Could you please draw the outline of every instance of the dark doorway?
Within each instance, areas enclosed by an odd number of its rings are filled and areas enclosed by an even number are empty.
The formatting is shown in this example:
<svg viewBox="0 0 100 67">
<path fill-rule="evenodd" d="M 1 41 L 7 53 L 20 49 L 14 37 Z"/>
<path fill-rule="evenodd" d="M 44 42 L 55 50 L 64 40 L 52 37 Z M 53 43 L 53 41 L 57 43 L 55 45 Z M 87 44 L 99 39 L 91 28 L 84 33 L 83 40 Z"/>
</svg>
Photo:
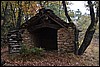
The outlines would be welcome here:
<svg viewBox="0 0 100 67">
<path fill-rule="evenodd" d="M 35 39 L 37 40 L 35 40 L 37 43 L 37 45 L 35 46 L 43 48 L 46 50 L 57 50 L 58 49 L 57 44 L 57 30 L 52 28 L 44 27 L 46 28 L 41 28 L 34 31 L 35 36 L 36 38 Z"/>
</svg>

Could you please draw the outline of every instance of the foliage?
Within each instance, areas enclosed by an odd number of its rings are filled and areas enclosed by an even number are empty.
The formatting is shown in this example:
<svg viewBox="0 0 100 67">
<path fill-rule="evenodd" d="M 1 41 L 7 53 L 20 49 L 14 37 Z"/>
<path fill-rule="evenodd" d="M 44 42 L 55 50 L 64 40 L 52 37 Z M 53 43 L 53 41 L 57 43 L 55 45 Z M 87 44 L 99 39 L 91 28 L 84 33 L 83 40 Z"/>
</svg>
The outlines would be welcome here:
<svg viewBox="0 0 100 67">
<path fill-rule="evenodd" d="M 78 21 L 77 22 L 78 28 L 82 30 L 84 33 L 90 24 L 90 16 L 88 15 L 84 15 L 86 14 L 82 15 Z"/>
<path fill-rule="evenodd" d="M 62 1 L 48 1 L 48 3 L 43 7 L 48 8 L 54 11 L 55 14 L 62 19 L 66 21 L 66 17 L 65 17 L 63 8 L 61 2 Z"/>
<path fill-rule="evenodd" d="M 36 55 L 39 55 L 37 56 L 41 55 L 43 55 L 41 54 L 45 51 L 43 50 L 45 49 L 41 48 L 34 47 L 29 50 Z"/>
<path fill-rule="evenodd" d="M 46 1 L 45 5 L 43 6 L 46 8 L 48 8 L 54 11 L 55 14 L 63 20 L 66 21 L 65 13 L 63 9 L 62 1 Z M 67 1 L 66 0 L 66 5 L 72 5 L 72 3 Z M 71 7 L 67 6 L 68 7 L 68 11 L 71 9 L 69 8 Z"/>
<path fill-rule="evenodd" d="M 20 51 L 21 54 L 26 55 L 33 54 L 39 56 L 41 56 L 43 54 L 44 50 L 43 48 L 33 47 L 29 49 L 28 49 L 26 45 L 22 45 L 22 47 Z"/>
<path fill-rule="evenodd" d="M 31 53 L 29 49 L 28 49 L 26 45 L 22 45 L 20 52 L 21 54 L 25 54 L 26 55 Z"/>
<path fill-rule="evenodd" d="M 40 6 L 37 6 L 37 1 L 1 1 L 1 17 L 3 17 L 3 21 L 4 20 L 2 25 L 1 28 L 1 36 L 3 36 L 3 37 L 7 35 L 8 31 L 19 26 L 23 23 L 25 22 L 31 17 L 35 15 Z"/>
<path fill-rule="evenodd" d="M 22 20 L 24 20 L 24 18 L 27 14 L 29 15 L 33 15 L 34 17 L 34 13 L 35 15 L 37 8 L 38 10 L 37 1 L 33 2 L 35 1 L 2 1 L 1 4 L 1 12 L 2 16 L 4 16 L 6 21 L 11 21 L 9 22 L 12 23 L 16 24 L 17 20 L 18 22 L 18 17 L 19 9 L 20 7 L 23 14 L 21 16 L 23 17 Z M 10 20 L 8 20 L 8 19 L 9 19 Z"/>
<path fill-rule="evenodd" d="M 85 33 L 91 22 L 90 15 L 89 15 L 85 13 L 83 16 L 82 14 L 80 18 L 77 22 L 77 25 L 78 29 L 82 30 L 83 31 L 79 33 L 79 43 L 82 44 Z M 96 38 L 99 38 L 99 23 L 98 21 L 96 28 L 96 30 L 93 36 Z"/>
<path fill-rule="evenodd" d="M 73 10 L 69 10 L 69 13 L 68 13 L 70 17 L 74 18 L 75 14 Z"/>
</svg>

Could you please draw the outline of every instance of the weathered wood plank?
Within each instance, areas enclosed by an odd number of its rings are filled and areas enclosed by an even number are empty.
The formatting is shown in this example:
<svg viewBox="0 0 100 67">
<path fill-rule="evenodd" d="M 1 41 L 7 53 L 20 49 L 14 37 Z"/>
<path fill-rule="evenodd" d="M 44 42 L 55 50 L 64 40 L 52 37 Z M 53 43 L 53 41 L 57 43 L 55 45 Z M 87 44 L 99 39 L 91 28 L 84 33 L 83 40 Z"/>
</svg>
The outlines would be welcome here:
<svg viewBox="0 0 100 67">
<path fill-rule="evenodd" d="M 21 33 L 19 31 L 13 30 L 15 31 L 10 31 L 8 34 L 7 38 L 8 38 L 9 51 L 9 53 L 18 53 L 19 52 L 21 48 L 21 42 L 22 44 L 21 40 L 22 42 Z"/>
</svg>

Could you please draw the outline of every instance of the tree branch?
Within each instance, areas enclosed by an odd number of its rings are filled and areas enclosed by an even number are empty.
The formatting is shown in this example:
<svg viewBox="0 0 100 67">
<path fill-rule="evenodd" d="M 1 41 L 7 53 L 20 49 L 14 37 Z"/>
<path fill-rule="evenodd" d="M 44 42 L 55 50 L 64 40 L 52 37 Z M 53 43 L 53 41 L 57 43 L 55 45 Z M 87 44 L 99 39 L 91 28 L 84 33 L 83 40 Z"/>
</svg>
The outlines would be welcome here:
<svg viewBox="0 0 100 67">
<path fill-rule="evenodd" d="M 68 12 L 65 1 L 62 1 L 63 7 L 65 11 L 65 14 L 68 19 L 69 22 L 72 23 L 72 21 L 69 15 L 68 16 Z"/>
<path fill-rule="evenodd" d="M 19 9 L 17 21 L 16 28 L 19 28 L 21 23 L 22 15 L 22 8 L 21 10 L 22 5 L 21 7 L 22 2 L 20 1 L 18 1 Z"/>
<path fill-rule="evenodd" d="M 95 15 L 92 3 L 91 1 L 88 1 L 88 3 L 90 10 L 91 22 L 92 25 L 95 21 Z"/>
</svg>

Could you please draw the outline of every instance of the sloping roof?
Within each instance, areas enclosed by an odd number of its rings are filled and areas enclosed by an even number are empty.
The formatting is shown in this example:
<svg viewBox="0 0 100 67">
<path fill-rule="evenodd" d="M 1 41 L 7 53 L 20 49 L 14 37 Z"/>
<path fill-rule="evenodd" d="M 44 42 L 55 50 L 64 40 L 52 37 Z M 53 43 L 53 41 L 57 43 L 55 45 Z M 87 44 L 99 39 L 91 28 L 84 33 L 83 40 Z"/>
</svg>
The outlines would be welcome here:
<svg viewBox="0 0 100 67">
<path fill-rule="evenodd" d="M 39 14 L 38 12 L 35 16 L 31 18 L 27 21 L 21 25 L 21 28 L 30 28 L 32 26 L 37 24 L 39 22 L 37 21 L 42 21 L 43 18 L 44 20 L 44 18 L 48 20 L 50 20 L 54 21 L 54 22 L 62 27 L 66 28 L 70 26 L 75 28 L 75 27 L 74 23 L 67 23 L 59 18 L 57 15 L 55 15 L 53 11 L 49 9 L 47 9 L 43 8 L 39 10 Z M 49 18 L 50 19 L 48 19 L 48 18 Z"/>
</svg>

